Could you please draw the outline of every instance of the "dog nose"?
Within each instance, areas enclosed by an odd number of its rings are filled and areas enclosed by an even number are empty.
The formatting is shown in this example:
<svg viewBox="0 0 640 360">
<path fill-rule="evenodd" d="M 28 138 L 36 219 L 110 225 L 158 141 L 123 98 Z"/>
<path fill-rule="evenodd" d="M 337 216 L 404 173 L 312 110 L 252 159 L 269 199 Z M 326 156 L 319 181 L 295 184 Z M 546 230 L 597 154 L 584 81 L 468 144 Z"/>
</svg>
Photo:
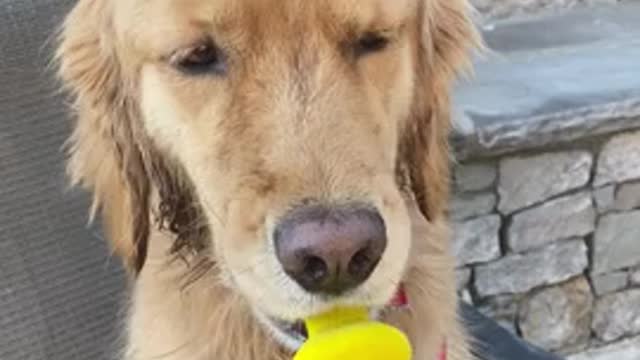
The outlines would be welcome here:
<svg viewBox="0 0 640 360">
<path fill-rule="evenodd" d="M 385 250 L 387 241 L 384 221 L 377 211 L 364 207 L 354 207 L 332 208 L 318 205 L 299 208 L 291 212 L 277 225 L 274 236 L 277 256 L 286 273 L 308 292 L 338 295 L 365 282 L 378 264 Z"/>
</svg>

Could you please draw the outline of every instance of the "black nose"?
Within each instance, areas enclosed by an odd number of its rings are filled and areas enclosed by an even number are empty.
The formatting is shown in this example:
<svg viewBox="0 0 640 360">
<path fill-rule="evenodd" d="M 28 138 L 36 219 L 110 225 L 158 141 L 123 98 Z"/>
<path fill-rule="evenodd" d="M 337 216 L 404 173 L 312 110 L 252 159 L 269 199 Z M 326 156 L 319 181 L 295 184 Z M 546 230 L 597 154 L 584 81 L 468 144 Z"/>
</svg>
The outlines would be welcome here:
<svg viewBox="0 0 640 360">
<path fill-rule="evenodd" d="M 316 205 L 296 209 L 287 215 L 277 226 L 275 232 L 275 240 L 276 254 L 286 273 L 308 292 L 337 295 L 356 287 L 366 281 L 380 261 L 386 247 L 386 228 L 382 218 L 378 212 L 366 207 L 347 207 L 335 208 Z"/>
</svg>

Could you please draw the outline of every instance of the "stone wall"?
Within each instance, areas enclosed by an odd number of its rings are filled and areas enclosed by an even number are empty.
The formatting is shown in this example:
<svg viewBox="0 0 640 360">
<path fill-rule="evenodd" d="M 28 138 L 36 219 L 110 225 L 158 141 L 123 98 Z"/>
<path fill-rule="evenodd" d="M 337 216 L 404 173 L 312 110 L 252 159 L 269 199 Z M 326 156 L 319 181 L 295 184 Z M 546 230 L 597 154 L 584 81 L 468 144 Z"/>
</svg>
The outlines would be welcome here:
<svg viewBox="0 0 640 360">
<path fill-rule="evenodd" d="M 587 6 L 605 4 L 609 5 L 628 0 L 471 0 L 471 2 L 484 19 L 490 20 L 495 19 L 502 19 L 522 15 L 527 15 L 536 14 L 570 8 L 578 6 Z"/>
<path fill-rule="evenodd" d="M 619 360 L 640 359 L 640 131 L 632 131 L 556 146 L 551 151 L 534 150 L 479 160 L 467 160 L 454 166 L 453 178 L 454 193 L 451 205 L 451 216 L 454 223 L 454 248 L 458 261 L 458 287 L 463 297 L 512 331 L 543 348 L 562 354 L 571 354 L 570 360 L 614 359 Z"/>
</svg>

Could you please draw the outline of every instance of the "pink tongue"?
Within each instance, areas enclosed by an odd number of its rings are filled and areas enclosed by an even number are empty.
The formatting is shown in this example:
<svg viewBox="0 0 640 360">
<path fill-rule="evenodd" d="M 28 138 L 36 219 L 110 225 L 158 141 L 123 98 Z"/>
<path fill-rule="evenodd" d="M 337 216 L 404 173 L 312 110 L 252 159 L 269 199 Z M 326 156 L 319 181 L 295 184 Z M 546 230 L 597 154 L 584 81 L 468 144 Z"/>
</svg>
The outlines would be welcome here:
<svg viewBox="0 0 640 360">
<path fill-rule="evenodd" d="M 405 290 L 403 285 L 400 285 L 394 296 L 391 300 L 389 304 L 390 306 L 395 307 L 404 307 L 408 305 L 408 298 Z"/>
</svg>

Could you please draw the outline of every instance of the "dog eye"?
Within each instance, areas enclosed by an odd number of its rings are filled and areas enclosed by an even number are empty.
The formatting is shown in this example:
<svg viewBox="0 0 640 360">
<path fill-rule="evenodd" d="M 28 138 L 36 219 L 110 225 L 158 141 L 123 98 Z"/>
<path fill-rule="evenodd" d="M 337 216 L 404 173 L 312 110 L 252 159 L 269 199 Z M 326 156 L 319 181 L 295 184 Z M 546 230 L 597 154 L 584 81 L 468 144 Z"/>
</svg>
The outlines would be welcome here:
<svg viewBox="0 0 640 360">
<path fill-rule="evenodd" d="M 385 49 L 389 43 L 389 38 L 377 33 L 370 32 L 366 33 L 358 39 L 355 45 L 356 56 L 362 56 L 373 53 L 381 51 Z"/>
<path fill-rule="evenodd" d="M 173 54 L 170 61 L 172 65 L 182 72 L 192 75 L 197 75 L 211 73 L 219 75 L 226 71 L 226 60 L 221 50 L 216 46 L 210 42 L 205 42 L 178 51 Z"/>
</svg>

